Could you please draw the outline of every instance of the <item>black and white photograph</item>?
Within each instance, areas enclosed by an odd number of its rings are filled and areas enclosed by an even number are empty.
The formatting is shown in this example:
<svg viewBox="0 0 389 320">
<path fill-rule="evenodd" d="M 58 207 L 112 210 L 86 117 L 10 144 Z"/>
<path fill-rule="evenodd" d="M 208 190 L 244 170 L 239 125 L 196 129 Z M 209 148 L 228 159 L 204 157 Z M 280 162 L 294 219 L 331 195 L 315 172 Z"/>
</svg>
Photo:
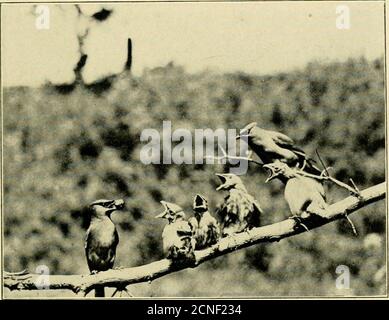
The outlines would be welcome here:
<svg viewBox="0 0 389 320">
<path fill-rule="evenodd" d="M 67 2 L 11 2 L 1 2 L 1 121 L 2 127 L 1 170 L 1 245 L 2 299 L 121 299 L 388 299 L 387 256 L 386 41 L 385 1 L 206 1 Z M 157 304 L 148 314 L 159 314 Z M 240 308 L 230 311 L 238 315 Z"/>
</svg>

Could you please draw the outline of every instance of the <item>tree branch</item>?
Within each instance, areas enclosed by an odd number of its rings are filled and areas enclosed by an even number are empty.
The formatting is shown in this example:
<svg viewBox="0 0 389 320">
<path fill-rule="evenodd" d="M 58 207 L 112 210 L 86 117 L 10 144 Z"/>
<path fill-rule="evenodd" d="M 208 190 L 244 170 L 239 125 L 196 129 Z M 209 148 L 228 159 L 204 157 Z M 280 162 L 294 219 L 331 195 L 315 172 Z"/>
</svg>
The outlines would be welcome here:
<svg viewBox="0 0 389 320">
<path fill-rule="evenodd" d="M 122 289 L 131 284 L 144 282 L 148 282 L 174 272 L 188 268 L 193 268 L 206 261 L 233 251 L 260 243 L 272 242 L 305 232 L 306 230 L 292 219 L 287 219 L 283 221 L 254 229 L 221 239 L 218 243 L 209 248 L 195 252 L 195 260 L 192 264 L 176 266 L 170 260 L 165 259 L 141 266 L 129 268 L 117 269 L 113 269 L 95 274 L 81 275 L 53 275 L 47 276 L 50 284 L 50 289 L 68 289 L 80 295 L 85 295 L 99 285 Z M 362 198 L 350 196 L 329 206 L 324 212 L 321 217 L 316 216 L 312 216 L 304 220 L 304 224 L 311 229 L 319 227 L 332 221 L 346 217 L 349 214 L 361 208 L 385 198 L 386 194 L 386 183 L 384 182 L 359 192 Z M 9 273 L 4 275 L 4 286 L 12 290 L 39 290 L 37 284 L 43 275 L 31 274 L 22 271 L 21 273 Z"/>
</svg>

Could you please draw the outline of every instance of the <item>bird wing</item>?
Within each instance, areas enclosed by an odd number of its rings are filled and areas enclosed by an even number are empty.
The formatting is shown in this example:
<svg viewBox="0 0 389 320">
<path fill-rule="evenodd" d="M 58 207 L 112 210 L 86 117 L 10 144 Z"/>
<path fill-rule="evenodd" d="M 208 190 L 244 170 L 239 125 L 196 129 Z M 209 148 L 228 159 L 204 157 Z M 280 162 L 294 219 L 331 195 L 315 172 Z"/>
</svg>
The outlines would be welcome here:
<svg viewBox="0 0 389 320">
<path fill-rule="evenodd" d="M 220 227 L 221 231 L 223 234 L 232 234 L 239 231 L 240 228 L 239 213 L 238 203 L 233 199 L 235 198 L 228 195 L 225 199 L 221 206 L 216 210 L 216 214 L 220 217 L 220 222 L 221 220 Z"/>
<path fill-rule="evenodd" d="M 238 218 L 238 210 L 237 203 L 234 199 L 234 198 L 229 195 L 227 196 L 226 196 L 223 203 L 216 210 L 216 214 L 221 218 L 222 222 L 227 222 L 231 220 L 232 219 L 234 220 Z"/>
<path fill-rule="evenodd" d="M 285 147 L 289 146 L 290 147 L 294 146 L 294 142 L 291 138 L 286 135 L 276 131 L 268 131 L 270 136 L 277 145 Z"/>
<path fill-rule="evenodd" d="M 223 220 L 222 221 L 222 226 L 225 231 L 228 227 L 235 232 L 243 231 L 242 230 L 247 227 L 255 227 L 259 226 L 260 221 L 260 217 L 262 210 L 259 205 L 257 201 L 249 194 L 241 190 L 235 189 L 231 189 L 228 197 L 227 197 L 221 212 Z"/>
<path fill-rule="evenodd" d="M 219 225 L 216 219 L 208 213 L 209 214 L 205 214 L 200 222 L 202 226 L 202 228 L 206 230 L 205 239 L 206 245 L 211 245 L 217 243 L 220 237 L 220 230 Z"/>
<path fill-rule="evenodd" d="M 321 204 L 323 208 L 327 207 L 326 199 L 326 195 L 323 184 L 320 182 L 311 178 L 307 178 L 312 188 L 320 198 L 319 201 Z"/>
<path fill-rule="evenodd" d="M 304 150 L 296 146 L 293 140 L 289 137 L 279 132 L 274 131 L 270 131 L 270 135 L 275 143 L 280 147 L 291 151 L 301 159 L 298 161 L 305 161 L 306 165 L 306 169 L 303 171 L 306 171 L 310 173 L 317 174 L 321 173 L 321 170 L 316 166 L 315 165 L 316 161 L 312 158 L 307 155 Z"/>
<path fill-rule="evenodd" d="M 259 227 L 260 225 L 260 217 L 263 211 L 259 204 L 259 202 L 255 200 L 255 198 L 249 194 L 247 194 L 247 201 L 249 205 L 249 208 L 244 218 L 244 220 L 248 222 L 247 223 L 249 227 Z"/>
<path fill-rule="evenodd" d="M 86 251 L 88 247 L 89 239 L 88 241 L 90 234 L 90 228 L 87 229 L 89 230 L 87 230 L 84 242 L 84 248 Z"/>
<path fill-rule="evenodd" d="M 192 236 L 193 232 L 193 228 L 189 222 L 184 220 L 182 221 L 180 221 L 176 222 L 176 229 L 177 235 L 181 236 Z"/>
<path fill-rule="evenodd" d="M 296 154 L 308 159 L 307 155 L 306 155 L 305 151 L 295 145 L 295 142 L 291 138 L 286 135 L 276 131 L 270 131 L 270 135 L 274 142 L 279 146 L 290 150 L 296 153 Z M 313 161 L 315 161 L 313 159 L 309 159 Z"/>
</svg>

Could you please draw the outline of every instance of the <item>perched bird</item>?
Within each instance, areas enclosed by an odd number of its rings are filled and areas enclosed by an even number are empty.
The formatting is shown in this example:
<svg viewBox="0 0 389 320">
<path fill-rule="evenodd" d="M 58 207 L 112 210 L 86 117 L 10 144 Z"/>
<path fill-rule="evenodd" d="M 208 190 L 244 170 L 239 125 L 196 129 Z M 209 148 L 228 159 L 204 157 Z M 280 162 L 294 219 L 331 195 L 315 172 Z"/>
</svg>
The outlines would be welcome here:
<svg viewBox="0 0 389 320">
<path fill-rule="evenodd" d="M 286 164 L 279 162 L 265 164 L 263 167 L 270 170 L 270 174 L 266 181 L 267 183 L 276 177 L 281 176 L 286 179 L 286 183 L 284 193 L 285 199 L 288 204 L 292 214 L 292 218 L 307 217 L 312 214 L 320 215 L 328 206 L 324 189 L 321 182 L 313 178 L 304 176 L 298 173 L 298 172 L 295 168 L 291 168 Z"/>
<path fill-rule="evenodd" d="M 164 201 L 161 202 L 165 209 L 163 212 L 156 216 L 156 218 L 163 218 L 168 220 L 168 222 L 164 229 L 162 234 L 163 248 L 166 257 L 173 260 L 173 262 L 180 263 L 184 263 L 194 259 L 194 252 L 195 244 L 193 235 L 195 234 L 192 226 L 185 218 L 185 214 L 182 208 L 176 204 Z"/>
<path fill-rule="evenodd" d="M 308 231 L 308 228 L 302 223 L 302 219 L 308 218 L 312 215 L 322 217 L 323 213 L 328 206 L 326 200 L 326 196 L 324 188 L 322 184 L 319 180 L 305 176 L 299 172 L 299 170 L 295 168 L 291 168 L 286 164 L 285 164 L 278 161 L 276 162 L 264 165 L 263 167 L 270 170 L 270 174 L 266 181 L 267 182 L 277 177 L 282 176 L 286 182 L 284 193 L 285 198 L 292 214 L 291 218 L 295 220 Z M 346 213 L 345 218 L 350 225 L 354 234 L 357 235 L 357 231 L 353 223 Z"/>
<path fill-rule="evenodd" d="M 220 179 L 222 183 L 216 190 L 225 190 L 229 192 L 225 198 L 223 203 L 216 213 L 221 217 L 222 235 L 231 235 L 234 233 L 245 231 L 254 227 L 258 227 L 260 224 L 260 215 L 262 214 L 262 210 L 258 202 L 247 191 L 241 180 L 237 175 L 230 173 L 226 174 L 216 174 Z"/>
<path fill-rule="evenodd" d="M 208 209 L 208 203 L 205 197 L 199 194 L 197 194 L 194 199 L 193 205 L 194 215 L 188 222 L 193 226 L 194 231 L 195 243 L 196 241 L 195 248 L 196 250 L 200 250 L 213 245 L 213 244 L 217 243 L 220 237 L 220 232 L 219 225 L 217 221 L 210 213 Z"/>
<path fill-rule="evenodd" d="M 105 271 L 112 268 L 114 264 L 116 253 L 116 248 L 119 242 L 119 237 L 115 226 L 110 217 L 113 211 L 124 208 L 124 202 L 122 199 L 116 200 L 109 200 L 101 199 L 90 204 L 91 214 L 91 221 L 86 234 L 85 247 L 86 257 L 89 269 L 92 274 L 101 271 Z M 95 297 L 104 297 L 104 287 L 99 287 L 95 289 Z"/>
<path fill-rule="evenodd" d="M 320 174 L 321 170 L 314 165 L 315 160 L 308 157 L 304 151 L 296 146 L 291 138 L 286 135 L 279 132 L 263 129 L 257 126 L 257 122 L 254 122 L 249 124 L 241 130 L 239 135 L 235 138 L 239 139 L 245 137 L 249 146 L 258 156 L 264 164 L 280 161 L 287 164 L 292 167 L 297 166 L 304 171 L 315 174 Z"/>
</svg>

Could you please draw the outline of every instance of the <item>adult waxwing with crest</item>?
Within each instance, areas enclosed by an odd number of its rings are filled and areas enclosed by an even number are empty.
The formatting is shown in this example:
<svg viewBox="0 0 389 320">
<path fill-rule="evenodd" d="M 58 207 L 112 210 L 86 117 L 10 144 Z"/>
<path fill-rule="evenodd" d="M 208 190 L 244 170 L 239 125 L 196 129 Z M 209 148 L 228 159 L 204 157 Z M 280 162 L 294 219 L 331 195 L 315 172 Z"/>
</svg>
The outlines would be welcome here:
<svg viewBox="0 0 389 320">
<path fill-rule="evenodd" d="M 194 216 L 188 222 L 193 226 L 195 234 L 194 235 L 196 244 L 195 249 L 200 250 L 208 247 L 218 242 L 220 235 L 220 230 L 219 225 L 216 219 L 210 214 L 208 206 L 208 200 L 203 196 L 198 194 L 194 197 L 193 206 Z"/>
<path fill-rule="evenodd" d="M 167 220 L 167 224 L 164 228 L 162 235 L 163 245 L 163 249 L 166 257 L 178 263 L 183 263 L 194 260 L 194 247 L 195 247 L 193 226 L 186 220 L 186 216 L 182 208 L 178 205 L 174 203 L 164 201 L 160 201 L 165 210 L 163 212 L 156 216 L 156 218 L 162 218 Z"/>
<path fill-rule="evenodd" d="M 96 273 L 100 271 L 105 271 L 113 268 L 116 255 L 116 249 L 119 242 L 119 237 L 115 226 L 111 218 L 111 214 L 115 211 L 124 208 L 124 202 L 122 199 L 116 200 L 111 200 L 101 199 L 90 204 L 91 221 L 86 234 L 85 245 L 85 250 L 88 266 L 91 273 Z M 104 287 L 97 287 L 95 290 L 95 297 L 104 297 Z"/>
<path fill-rule="evenodd" d="M 223 236 L 232 234 L 248 230 L 254 227 L 260 227 L 260 217 L 262 213 L 262 210 L 258 202 L 248 192 L 241 179 L 237 175 L 230 173 L 225 174 L 216 174 L 220 179 L 222 183 L 216 190 L 223 190 L 228 191 L 228 195 L 226 196 L 222 205 L 218 208 L 217 213 L 221 219 L 221 227 Z"/>
<path fill-rule="evenodd" d="M 256 122 L 252 122 L 242 129 L 236 139 L 245 139 L 252 150 L 261 159 L 264 164 L 280 161 L 287 164 L 292 167 L 298 166 L 301 169 L 307 172 L 315 174 L 320 174 L 321 170 L 314 165 L 314 160 L 306 155 L 304 151 L 296 146 L 293 140 L 285 134 L 276 131 L 266 130 L 258 127 Z M 284 177 L 279 176 L 280 180 Z"/>
<path fill-rule="evenodd" d="M 268 182 L 279 176 L 283 177 L 286 181 L 284 193 L 285 199 L 289 206 L 293 218 L 300 222 L 301 222 L 301 218 L 306 218 L 313 214 L 319 216 L 327 207 L 325 191 L 321 182 L 316 179 L 302 175 L 296 168 L 291 168 L 286 164 L 279 162 L 267 164 L 263 166 L 263 167 L 268 169 L 270 174 L 266 181 Z"/>
</svg>

